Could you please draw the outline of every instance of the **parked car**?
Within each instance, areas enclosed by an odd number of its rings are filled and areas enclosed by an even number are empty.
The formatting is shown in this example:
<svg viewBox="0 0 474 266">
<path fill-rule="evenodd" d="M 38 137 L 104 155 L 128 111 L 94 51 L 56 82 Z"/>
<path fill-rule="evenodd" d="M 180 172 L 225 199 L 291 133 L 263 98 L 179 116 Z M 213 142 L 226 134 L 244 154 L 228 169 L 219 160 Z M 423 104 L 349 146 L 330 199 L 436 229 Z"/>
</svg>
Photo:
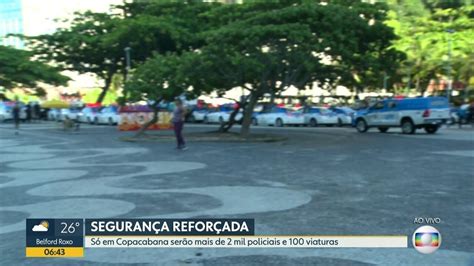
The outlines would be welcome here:
<svg viewBox="0 0 474 266">
<path fill-rule="evenodd" d="M 59 119 L 60 114 L 60 110 L 58 109 L 53 109 L 55 108 L 51 109 L 50 109 L 47 114 L 47 119 L 53 121 L 58 121 Z"/>
<path fill-rule="evenodd" d="M 12 107 L 7 105 L 3 103 L 0 103 L 0 122 L 3 122 L 12 119 Z"/>
<path fill-rule="evenodd" d="M 256 126 L 257 124 L 258 126 L 258 116 L 263 113 L 262 111 L 256 112 L 254 111 L 252 114 L 252 125 Z"/>
<path fill-rule="evenodd" d="M 267 125 L 271 126 L 282 127 L 286 125 L 304 125 L 305 121 L 303 112 L 299 111 L 295 111 L 291 109 L 287 108 L 279 107 L 274 107 L 269 110 L 262 112 L 255 117 L 258 125 Z"/>
<path fill-rule="evenodd" d="M 64 108 L 59 110 L 58 115 L 56 120 L 58 121 L 62 121 L 66 119 L 75 120 L 78 118 L 78 114 L 81 112 L 80 108 Z"/>
<path fill-rule="evenodd" d="M 326 108 L 320 107 L 307 107 L 303 109 L 304 119 L 304 123 L 310 126 L 315 127 L 319 125 L 323 125 L 332 126 L 338 124 L 339 124 L 339 119 L 336 113 L 333 112 Z"/>
<path fill-rule="evenodd" d="M 365 132 L 372 127 L 377 127 L 381 133 L 387 132 L 390 127 L 401 127 L 404 134 L 411 134 L 415 133 L 416 129 L 424 128 L 427 133 L 432 134 L 436 132 L 442 124 L 451 119 L 449 105 L 447 99 L 443 97 L 430 97 L 424 98 L 391 99 L 383 100 L 376 103 L 367 109 L 359 111 L 355 114 L 354 125 L 360 133 Z"/>
<path fill-rule="evenodd" d="M 348 107 L 333 107 L 328 110 L 330 110 L 336 114 L 338 118 L 338 123 L 337 121 L 338 126 L 347 125 L 351 125 L 352 123 L 352 118 L 355 112 L 352 108 Z"/>
<path fill-rule="evenodd" d="M 77 119 L 79 122 L 92 124 L 93 123 L 94 123 L 97 113 L 98 115 L 99 109 L 100 108 L 92 107 L 84 107 L 78 114 Z"/>
<path fill-rule="evenodd" d="M 193 123 L 198 122 L 203 122 L 206 116 L 209 112 L 208 108 L 206 107 L 202 107 L 200 108 L 196 106 L 194 106 L 189 108 L 190 110 L 189 114 L 186 117 L 186 121 L 193 122 Z"/>
<path fill-rule="evenodd" d="M 234 106 L 230 105 L 223 105 L 217 109 L 206 114 L 206 115 L 204 119 L 204 123 L 217 123 L 222 124 L 228 122 L 231 114 L 234 109 Z M 235 120 L 240 120 L 242 117 L 242 113 L 240 112 L 236 115 Z"/>
<path fill-rule="evenodd" d="M 13 119 L 12 108 L 13 110 L 14 103 L 12 102 L 0 102 L 0 122 L 8 121 Z M 25 120 L 26 118 L 26 112 L 23 104 L 20 104 L 21 107 L 20 112 L 20 118 L 21 120 Z"/>
<path fill-rule="evenodd" d="M 118 107 L 116 106 L 109 106 L 104 108 L 98 113 L 97 113 L 94 119 L 94 123 L 97 124 L 105 124 L 114 125 L 118 124 L 119 120 Z"/>
<path fill-rule="evenodd" d="M 461 124 L 465 124 L 469 122 L 470 114 L 470 105 L 468 104 L 463 104 L 457 109 L 457 113 L 456 114 L 458 118 L 458 122 Z"/>
</svg>

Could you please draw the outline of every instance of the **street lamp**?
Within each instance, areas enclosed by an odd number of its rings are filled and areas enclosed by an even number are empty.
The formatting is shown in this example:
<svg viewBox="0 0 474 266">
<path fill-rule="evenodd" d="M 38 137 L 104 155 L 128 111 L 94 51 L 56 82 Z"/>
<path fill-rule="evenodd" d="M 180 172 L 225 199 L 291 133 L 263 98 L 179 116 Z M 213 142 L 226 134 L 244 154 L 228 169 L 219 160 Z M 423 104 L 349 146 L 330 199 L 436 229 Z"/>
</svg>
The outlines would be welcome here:
<svg viewBox="0 0 474 266">
<path fill-rule="evenodd" d="M 125 80 L 127 80 L 129 79 L 129 75 L 131 67 L 131 61 L 130 54 L 131 48 L 129 47 L 127 47 L 124 49 L 125 53 L 126 67 L 126 75 Z"/>
<path fill-rule="evenodd" d="M 385 73 L 384 72 L 383 86 L 386 93 L 387 87 L 387 82 L 390 78 L 390 76 L 389 76 Z"/>
<path fill-rule="evenodd" d="M 452 76 L 451 71 L 452 73 L 451 59 L 452 41 L 451 34 L 454 33 L 454 30 L 450 29 L 447 30 L 448 34 L 448 59 L 447 63 L 448 81 L 447 95 L 448 103 L 450 102 L 451 93 L 452 89 Z"/>
</svg>

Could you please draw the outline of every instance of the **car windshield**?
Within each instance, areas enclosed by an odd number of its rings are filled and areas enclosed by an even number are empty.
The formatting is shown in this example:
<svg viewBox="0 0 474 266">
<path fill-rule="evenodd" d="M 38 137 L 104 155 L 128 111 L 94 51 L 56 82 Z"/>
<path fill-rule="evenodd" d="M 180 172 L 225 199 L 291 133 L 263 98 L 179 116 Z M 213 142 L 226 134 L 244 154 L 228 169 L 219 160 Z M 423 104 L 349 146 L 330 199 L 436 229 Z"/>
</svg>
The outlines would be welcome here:
<svg viewBox="0 0 474 266">
<path fill-rule="evenodd" d="M 305 112 L 310 113 L 320 113 L 320 112 L 319 108 L 310 108 Z"/>
<path fill-rule="evenodd" d="M 230 106 L 222 106 L 218 109 L 220 109 L 220 111 L 225 112 L 230 112 L 234 109 Z"/>
<path fill-rule="evenodd" d="M 354 110 L 348 107 L 340 107 L 342 108 L 338 108 L 338 109 L 347 114 L 349 113 L 353 113 L 354 111 Z"/>
<path fill-rule="evenodd" d="M 288 109 L 286 108 L 273 108 L 272 111 L 272 113 L 284 113 L 288 112 Z"/>
<path fill-rule="evenodd" d="M 296 110 L 290 110 L 288 111 L 296 114 L 302 114 L 303 113 L 303 109 L 300 109 Z"/>
<path fill-rule="evenodd" d="M 326 115 L 331 113 L 331 111 L 327 109 L 323 108 L 320 108 L 319 110 L 321 114 L 322 114 Z"/>
</svg>

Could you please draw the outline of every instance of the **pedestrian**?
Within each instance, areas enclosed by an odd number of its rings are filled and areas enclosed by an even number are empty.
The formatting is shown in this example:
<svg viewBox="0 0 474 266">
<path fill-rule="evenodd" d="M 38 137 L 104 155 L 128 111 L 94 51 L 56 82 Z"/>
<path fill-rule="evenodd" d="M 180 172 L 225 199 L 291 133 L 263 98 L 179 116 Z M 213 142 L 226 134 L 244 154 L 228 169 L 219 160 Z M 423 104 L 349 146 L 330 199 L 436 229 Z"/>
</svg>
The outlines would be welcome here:
<svg viewBox="0 0 474 266">
<path fill-rule="evenodd" d="M 32 110 L 31 103 L 28 103 L 25 108 L 26 114 L 26 120 L 29 124 L 31 122 L 32 116 Z"/>
<path fill-rule="evenodd" d="M 174 132 L 176 137 L 177 143 L 177 149 L 181 150 L 185 150 L 187 149 L 182 133 L 184 123 L 185 115 L 185 111 L 186 111 L 183 105 L 183 103 L 181 99 L 177 98 L 175 101 L 175 108 L 173 112 L 172 122 L 174 127 Z"/>
<path fill-rule="evenodd" d="M 19 133 L 20 115 L 21 109 L 20 104 L 17 98 L 16 99 L 12 109 L 12 114 L 15 127 L 15 135 L 18 135 Z"/>
<path fill-rule="evenodd" d="M 472 123 L 472 126 L 474 126 L 474 100 L 472 100 L 469 106 L 467 111 L 468 111 L 467 119 L 468 123 Z"/>
<path fill-rule="evenodd" d="M 38 121 L 38 123 L 40 119 L 41 121 L 41 110 L 40 106 L 36 101 L 33 106 L 33 109 L 34 119 Z"/>
</svg>

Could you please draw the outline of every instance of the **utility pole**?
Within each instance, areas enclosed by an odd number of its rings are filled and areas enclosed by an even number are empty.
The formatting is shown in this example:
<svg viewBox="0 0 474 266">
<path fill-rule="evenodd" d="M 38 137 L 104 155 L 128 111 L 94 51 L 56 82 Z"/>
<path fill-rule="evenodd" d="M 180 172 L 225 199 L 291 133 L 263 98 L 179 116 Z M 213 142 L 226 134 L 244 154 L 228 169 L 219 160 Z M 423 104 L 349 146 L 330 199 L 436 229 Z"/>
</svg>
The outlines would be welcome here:
<svg viewBox="0 0 474 266">
<path fill-rule="evenodd" d="M 447 95 L 448 103 L 450 102 L 450 99 L 452 91 L 452 74 L 451 57 L 452 43 L 452 39 L 451 34 L 455 31 L 451 29 L 449 29 L 447 30 L 448 34 L 448 59 L 447 63 L 448 81 Z"/>
<path fill-rule="evenodd" d="M 383 85 L 385 93 L 387 90 L 387 81 L 389 80 L 390 76 L 388 76 L 385 72 L 384 74 Z"/>
<path fill-rule="evenodd" d="M 126 68 L 126 75 L 125 79 L 126 81 L 129 80 L 129 75 L 131 68 L 131 60 L 130 53 L 131 49 L 130 47 L 126 47 L 124 50 L 125 52 Z"/>
</svg>

